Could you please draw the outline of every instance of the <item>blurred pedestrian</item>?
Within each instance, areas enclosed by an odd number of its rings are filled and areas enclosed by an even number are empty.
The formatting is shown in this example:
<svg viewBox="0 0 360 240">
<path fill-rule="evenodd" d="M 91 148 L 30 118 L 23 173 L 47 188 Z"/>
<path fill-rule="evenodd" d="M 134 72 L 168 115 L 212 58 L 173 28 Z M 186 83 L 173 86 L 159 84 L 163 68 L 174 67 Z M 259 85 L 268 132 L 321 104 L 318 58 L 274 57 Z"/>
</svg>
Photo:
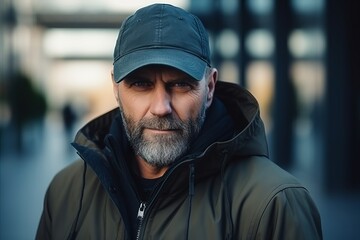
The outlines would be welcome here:
<svg viewBox="0 0 360 240">
<path fill-rule="evenodd" d="M 69 137 L 73 134 L 74 126 L 75 123 L 77 119 L 77 116 L 75 111 L 73 107 L 70 102 L 69 102 L 65 104 L 62 109 L 62 118 L 65 132 L 67 137 Z"/>
</svg>

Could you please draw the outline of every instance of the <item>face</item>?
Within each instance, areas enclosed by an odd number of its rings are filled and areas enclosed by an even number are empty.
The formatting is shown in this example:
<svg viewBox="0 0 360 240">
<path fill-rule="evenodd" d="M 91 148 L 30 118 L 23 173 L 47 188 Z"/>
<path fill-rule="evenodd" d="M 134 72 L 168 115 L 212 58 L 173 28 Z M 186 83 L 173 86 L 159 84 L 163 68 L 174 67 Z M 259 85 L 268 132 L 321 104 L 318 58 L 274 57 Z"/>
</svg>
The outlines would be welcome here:
<svg viewBox="0 0 360 240">
<path fill-rule="evenodd" d="M 130 142 L 137 156 L 151 165 L 157 167 L 162 167 L 167 166 L 173 162 L 187 150 L 192 139 L 196 137 L 200 130 L 205 119 L 205 112 L 212 102 L 213 95 L 217 74 L 215 69 L 211 70 L 201 81 L 194 80 L 188 75 L 176 69 L 159 65 L 150 65 L 136 70 L 119 83 L 113 81 L 114 93 L 119 105 L 126 132 Z"/>
</svg>

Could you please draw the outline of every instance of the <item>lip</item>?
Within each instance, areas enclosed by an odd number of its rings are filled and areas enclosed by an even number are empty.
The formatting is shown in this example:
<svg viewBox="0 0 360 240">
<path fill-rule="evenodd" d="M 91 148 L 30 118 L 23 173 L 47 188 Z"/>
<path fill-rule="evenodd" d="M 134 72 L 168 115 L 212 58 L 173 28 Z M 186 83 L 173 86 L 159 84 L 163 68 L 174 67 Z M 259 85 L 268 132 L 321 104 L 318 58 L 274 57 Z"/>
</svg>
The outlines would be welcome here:
<svg viewBox="0 0 360 240">
<path fill-rule="evenodd" d="M 157 134 L 166 134 L 173 133 L 179 130 L 175 129 L 157 129 L 149 128 L 145 128 L 144 131 L 145 131 Z"/>
</svg>

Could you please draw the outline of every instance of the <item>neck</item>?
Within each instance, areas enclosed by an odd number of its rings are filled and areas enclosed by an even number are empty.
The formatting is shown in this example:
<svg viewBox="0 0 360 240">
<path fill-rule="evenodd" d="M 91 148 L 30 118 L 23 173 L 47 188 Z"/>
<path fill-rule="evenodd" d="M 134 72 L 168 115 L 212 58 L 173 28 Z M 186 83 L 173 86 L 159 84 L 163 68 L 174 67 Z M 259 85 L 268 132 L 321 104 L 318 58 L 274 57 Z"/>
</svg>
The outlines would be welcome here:
<svg viewBox="0 0 360 240">
<path fill-rule="evenodd" d="M 136 160 L 138 168 L 139 173 L 142 178 L 149 179 L 153 179 L 162 177 L 168 168 L 167 166 L 165 167 L 158 167 L 151 165 L 145 161 L 145 160 L 138 156 L 136 156 Z"/>
</svg>

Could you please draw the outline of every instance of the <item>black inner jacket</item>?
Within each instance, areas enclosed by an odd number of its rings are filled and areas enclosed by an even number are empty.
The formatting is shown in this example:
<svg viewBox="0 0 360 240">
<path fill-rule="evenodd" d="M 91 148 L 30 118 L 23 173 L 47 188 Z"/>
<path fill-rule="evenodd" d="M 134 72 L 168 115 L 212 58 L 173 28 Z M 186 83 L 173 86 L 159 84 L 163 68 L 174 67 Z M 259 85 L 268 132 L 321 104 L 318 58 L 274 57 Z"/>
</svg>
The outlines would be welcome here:
<svg viewBox="0 0 360 240">
<path fill-rule="evenodd" d="M 125 204 L 122 206 L 126 206 L 123 211 L 127 217 L 129 221 L 123 221 L 129 223 L 132 235 L 136 232 L 137 226 L 137 213 L 139 206 L 138 201 L 133 201 L 136 199 L 141 200 L 145 194 L 142 189 L 139 189 L 139 179 L 134 176 L 134 171 L 131 171 L 131 164 L 129 161 L 133 160 L 133 152 L 127 139 L 120 114 L 119 113 L 110 129 L 110 133 L 107 137 L 107 145 L 112 153 L 116 153 L 112 158 L 108 151 L 109 162 L 119 183 L 120 186 L 132 186 L 130 187 L 122 187 L 122 191 L 126 197 Z M 211 106 L 206 113 L 206 119 L 202 128 L 197 138 L 193 140 L 187 153 L 176 161 L 173 165 L 186 159 L 193 158 L 202 153 L 211 143 L 223 141 L 231 138 L 234 132 L 234 125 L 231 118 L 221 101 L 215 98 Z M 124 181 L 130 181 L 125 184 L 120 184 Z M 156 181 L 155 184 L 159 185 L 160 181 Z M 156 186 L 152 186 L 152 188 L 156 188 Z"/>
</svg>

